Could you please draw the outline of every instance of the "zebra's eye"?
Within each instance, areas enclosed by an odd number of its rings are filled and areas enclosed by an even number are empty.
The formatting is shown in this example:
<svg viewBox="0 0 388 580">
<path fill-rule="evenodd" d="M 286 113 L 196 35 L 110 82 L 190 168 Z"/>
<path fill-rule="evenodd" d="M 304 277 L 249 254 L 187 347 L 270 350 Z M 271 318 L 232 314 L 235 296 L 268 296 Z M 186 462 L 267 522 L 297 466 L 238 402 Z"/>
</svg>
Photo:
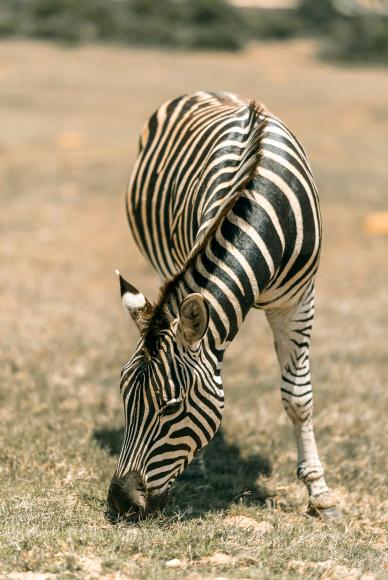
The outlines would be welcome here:
<svg viewBox="0 0 388 580">
<path fill-rule="evenodd" d="M 180 401 L 174 400 L 167 402 L 163 408 L 162 407 L 161 413 L 163 416 L 168 415 L 172 415 L 176 413 L 179 409 L 181 405 Z"/>
</svg>

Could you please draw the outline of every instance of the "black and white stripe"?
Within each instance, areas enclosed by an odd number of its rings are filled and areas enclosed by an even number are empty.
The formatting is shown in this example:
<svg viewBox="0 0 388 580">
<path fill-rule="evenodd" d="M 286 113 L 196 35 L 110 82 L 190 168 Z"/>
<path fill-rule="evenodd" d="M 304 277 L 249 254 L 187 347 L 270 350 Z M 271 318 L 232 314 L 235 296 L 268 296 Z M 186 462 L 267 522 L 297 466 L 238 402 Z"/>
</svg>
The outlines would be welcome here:
<svg viewBox="0 0 388 580">
<path fill-rule="evenodd" d="M 119 482 L 129 473 L 138 473 L 148 496 L 163 494 L 194 457 L 213 437 L 221 421 L 224 401 L 220 372 L 224 353 L 252 307 L 264 310 L 273 331 L 282 375 L 282 397 L 284 405 L 294 424 L 298 449 L 298 476 L 305 481 L 317 509 L 333 505 L 316 449 L 311 421 L 312 403 L 309 363 L 309 343 L 314 310 L 314 281 L 319 261 L 321 238 L 321 223 L 317 192 L 305 152 L 298 141 L 282 122 L 262 107 L 230 94 L 199 93 L 180 97 L 164 104 L 152 115 L 142 132 L 139 153 L 128 190 L 127 211 L 130 226 L 139 247 L 165 282 L 157 303 L 152 307 L 139 292 L 129 285 L 127 294 L 122 288 L 123 299 L 139 327 L 141 339 L 134 355 L 123 370 L 121 387 L 124 401 L 126 421 L 125 437 L 115 476 Z M 185 313 L 185 299 L 191 302 Z"/>
</svg>

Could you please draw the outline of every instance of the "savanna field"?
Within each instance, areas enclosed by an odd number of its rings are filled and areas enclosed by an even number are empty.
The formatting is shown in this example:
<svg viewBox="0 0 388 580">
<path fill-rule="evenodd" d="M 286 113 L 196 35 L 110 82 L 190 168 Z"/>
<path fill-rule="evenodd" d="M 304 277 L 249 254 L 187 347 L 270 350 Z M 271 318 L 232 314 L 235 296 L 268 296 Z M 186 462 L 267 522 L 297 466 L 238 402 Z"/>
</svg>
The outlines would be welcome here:
<svg viewBox="0 0 388 580">
<path fill-rule="evenodd" d="M 253 45 L 239 54 L 165 52 L 102 46 L 67 47 L 28 41 L 0 42 L 0 309 L 0 578 L 22 579 L 69 578 L 199 579 L 222 578 L 387 578 L 387 525 L 388 237 L 378 233 L 382 218 L 371 214 L 388 211 L 388 77 L 385 69 L 337 66 L 317 59 L 314 45 L 306 41 Z M 223 428 L 205 455 L 208 477 L 199 483 L 177 481 L 165 512 L 138 525 L 111 521 L 106 513 L 106 494 L 120 448 L 124 421 L 119 389 L 119 371 L 134 349 L 138 334 L 121 306 L 115 268 L 153 300 L 161 283 L 137 250 L 127 227 L 123 196 L 136 153 L 139 133 L 145 119 L 163 100 L 200 89 L 229 90 L 260 100 L 285 121 L 307 149 L 320 193 L 324 226 L 324 245 L 318 281 L 316 318 L 312 344 L 312 374 L 315 391 L 315 430 L 329 485 L 335 490 L 343 515 L 341 521 L 321 521 L 305 515 L 307 493 L 295 475 L 296 454 L 291 424 L 280 403 L 279 372 L 265 315 L 252 311 L 227 354 L 223 372 L 226 398 Z"/>
</svg>

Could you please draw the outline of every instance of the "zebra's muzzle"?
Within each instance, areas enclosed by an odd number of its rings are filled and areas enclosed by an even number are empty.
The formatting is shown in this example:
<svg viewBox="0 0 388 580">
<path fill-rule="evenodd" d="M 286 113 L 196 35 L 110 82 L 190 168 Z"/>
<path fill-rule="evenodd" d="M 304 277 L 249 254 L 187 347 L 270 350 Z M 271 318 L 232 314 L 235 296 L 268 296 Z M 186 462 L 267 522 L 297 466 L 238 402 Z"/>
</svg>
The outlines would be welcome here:
<svg viewBox="0 0 388 580">
<path fill-rule="evenodd" d="M 113 478 L 109 488 L 107 500 L 111 509 L 120 514 L 132 519 L 138 519 L 143 516 L 147 508 L 147 496 L 144 484 L 139 473 L 131 472 L 120 478 Z"/>
</svg>

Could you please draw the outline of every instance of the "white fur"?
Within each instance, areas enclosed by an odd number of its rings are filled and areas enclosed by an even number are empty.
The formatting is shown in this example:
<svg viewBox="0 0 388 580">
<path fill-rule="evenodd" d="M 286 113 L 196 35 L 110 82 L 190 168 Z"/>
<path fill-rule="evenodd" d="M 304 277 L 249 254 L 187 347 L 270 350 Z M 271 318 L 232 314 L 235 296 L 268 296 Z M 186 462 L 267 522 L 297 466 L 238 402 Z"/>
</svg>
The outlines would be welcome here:
<svg viewBox="0 0 388 580">
<path fill-rule="evenodd" d="M 221 385 L 222 384 L 222 380 L 220 375 L 214 375 L 214 380 L 217 384 Z"/>
<path fill-rule="evenodd" d="M 123 294 L 122 299 L 124 306 L 129 310 L 142 308 L 145 306 L 146 302 L 144 295 L 140 293 L 136 294 L 130 293 L 131 292 L 127 292 Z"/>
</svg>

